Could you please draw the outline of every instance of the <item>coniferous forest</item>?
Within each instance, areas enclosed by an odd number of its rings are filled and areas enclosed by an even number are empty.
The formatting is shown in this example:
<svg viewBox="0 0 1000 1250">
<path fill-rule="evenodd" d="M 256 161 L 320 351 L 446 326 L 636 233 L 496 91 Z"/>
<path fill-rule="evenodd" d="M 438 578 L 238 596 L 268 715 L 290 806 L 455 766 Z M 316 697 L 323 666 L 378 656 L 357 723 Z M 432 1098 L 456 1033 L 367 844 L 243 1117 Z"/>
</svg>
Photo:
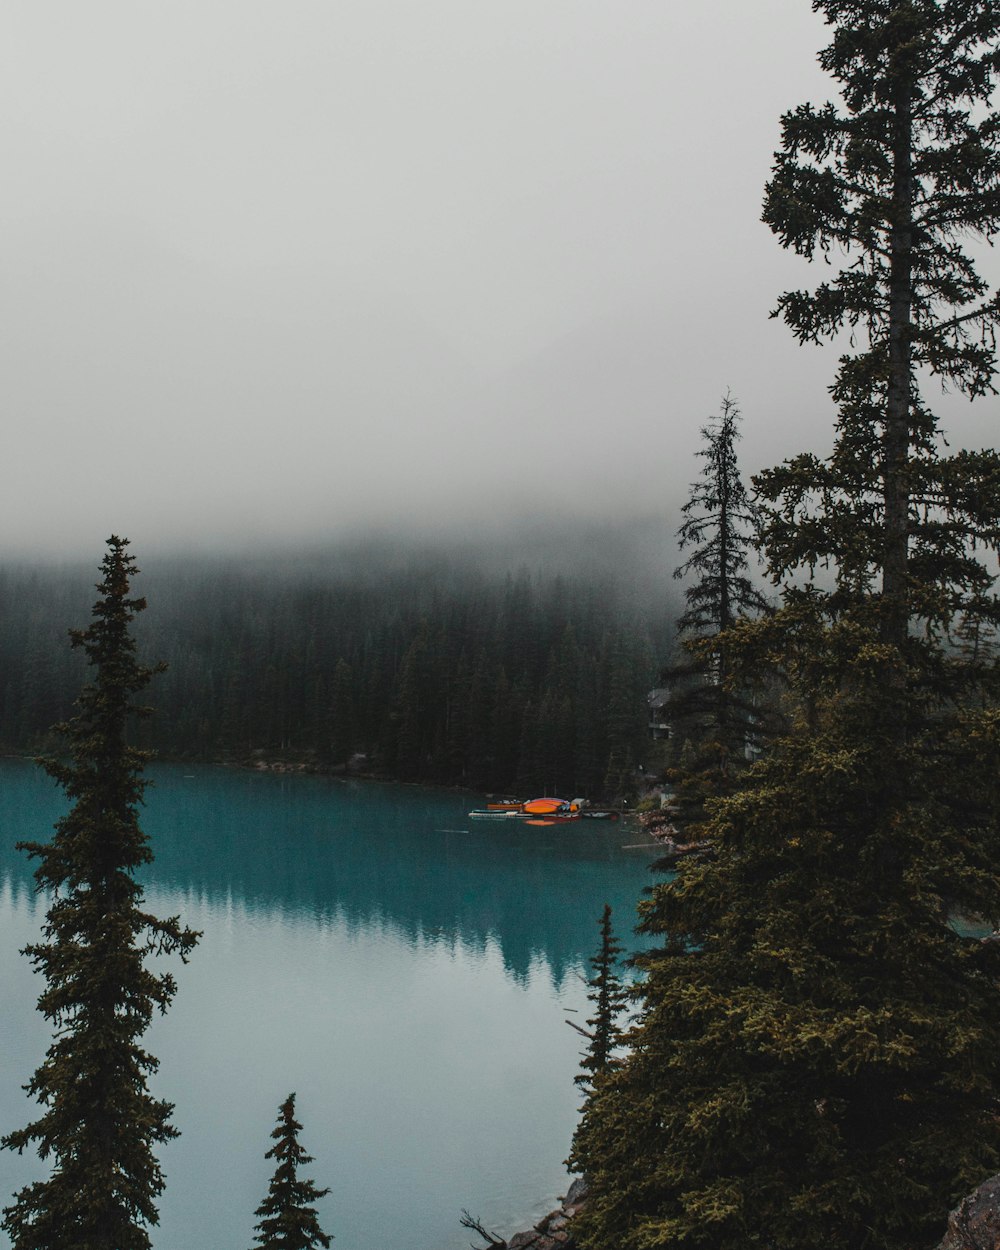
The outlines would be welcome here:
<svg viewBox="0 0 1000 1250">
<path fill-rule="evenodd" d="M 168 665 L 149 694 L 156 714 L 140 727 L 143 745 L 166 757 L 247 763 L 277 760 L 335 769 L 354 759 L 359 770 L 410 781 L 461 785 L 475 789 L 618 796 L 629 792 L 648 750 L 645 702 L 671 629 L 669 599 L 640 594 L 634 580 L 603 571 L 557 573 L 522 566 L 483 573 L 468 561 L 423 555 L 401 559 L 369 554 L 320 561 L 298 570 L 258 561 L 147 565 L 143 587 L 156 608 L 136 623 L 142 653 Z M 81 682 L 80 658 L 65 646 L 65 621 L 78 619 L 93 595 L 87 570 L 7 569 L 0 574 L 0 747 L 28 753 L 47 746 L 52 725 L 65 718 Z"/>
</svg>

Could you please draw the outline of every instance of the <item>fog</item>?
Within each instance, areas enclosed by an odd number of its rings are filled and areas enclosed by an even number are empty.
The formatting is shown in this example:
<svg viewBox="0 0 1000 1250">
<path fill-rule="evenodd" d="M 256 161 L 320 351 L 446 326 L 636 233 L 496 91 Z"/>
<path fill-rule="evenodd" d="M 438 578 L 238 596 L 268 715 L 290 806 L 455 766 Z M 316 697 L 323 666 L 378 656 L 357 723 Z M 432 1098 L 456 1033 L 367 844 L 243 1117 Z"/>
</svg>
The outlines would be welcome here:
<svg viewBox="0 0 1000 1250">
<path fill-rule="evenodd" d="M 699 429 L 730 387 L 744 412 L 743 465 L 748 472 L 829 440 L 835 348 L 801 348 L 768 313 L 781 289 L 809 284 L 814 275 L 758 222 L 781 111 L 833 93 L 814 61 L 827 31 L 806 0 L 718 0 L 698 6 L 652 0 L 471 3 L 467 0 L 265 0 L 175 0 L 170 4 L 54 2 L 6 7 L 0 52 L 4 189 L 0 202 L 0 307 L 6 446 L 0 465 L 0 554 L 68 558 L 98 554 L 109 532 L 127 534 L 142 552 L 313 548 L 369 531 L 421 541 L 537 542 L 548 526 L 584 535 L 661 516 L 669 533 L 696 466 Z M 945 418 L 956 440 L 990 438 L 991 404 L 978 417 L 950 399 Z"/>
</svg>

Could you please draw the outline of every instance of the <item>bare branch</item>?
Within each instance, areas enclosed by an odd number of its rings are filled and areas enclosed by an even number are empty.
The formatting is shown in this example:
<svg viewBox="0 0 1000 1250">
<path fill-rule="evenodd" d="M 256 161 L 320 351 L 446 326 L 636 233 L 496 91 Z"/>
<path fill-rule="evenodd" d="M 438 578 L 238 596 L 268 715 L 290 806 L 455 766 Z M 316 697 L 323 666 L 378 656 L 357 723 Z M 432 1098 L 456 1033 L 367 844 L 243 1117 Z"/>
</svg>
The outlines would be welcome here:
<svg viewBox="0 0 1000 1250">
<path fill-rule="evenodd" d="M 484 1239 L 489 1245 L 497 1250 L 506 1250 L 507 1242 L 493 1233 L 487 1231 L 481 1221 L 470 1214 L 464 1207 L 459 1221 L 462 1227 L 469 1229 Z M 472 1250 L 481 1250 L 471 1243 Z"/>
</svg>

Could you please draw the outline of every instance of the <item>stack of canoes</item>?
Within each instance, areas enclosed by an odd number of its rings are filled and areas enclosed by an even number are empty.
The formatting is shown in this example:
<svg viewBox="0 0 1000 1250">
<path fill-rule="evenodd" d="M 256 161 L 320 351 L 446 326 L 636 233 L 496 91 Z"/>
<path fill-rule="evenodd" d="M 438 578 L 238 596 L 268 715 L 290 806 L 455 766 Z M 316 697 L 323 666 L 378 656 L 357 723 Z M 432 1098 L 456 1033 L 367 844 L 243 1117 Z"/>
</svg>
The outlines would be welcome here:
<svg viewBox="0 0 1000 1250">
<path fill-rule="evenodd" d="M 609 809 L 594 809 L 583 799 L 567 800 L 550 796 L 530 800 L 504 799 L 489 803 L 486 808 L 469 811 L 469 818 L 477 820 L 515 820 L 531 823 L 547 824 L 566 823 L 583 819 L 618 820 L 620 813 Z"/>
</svg>

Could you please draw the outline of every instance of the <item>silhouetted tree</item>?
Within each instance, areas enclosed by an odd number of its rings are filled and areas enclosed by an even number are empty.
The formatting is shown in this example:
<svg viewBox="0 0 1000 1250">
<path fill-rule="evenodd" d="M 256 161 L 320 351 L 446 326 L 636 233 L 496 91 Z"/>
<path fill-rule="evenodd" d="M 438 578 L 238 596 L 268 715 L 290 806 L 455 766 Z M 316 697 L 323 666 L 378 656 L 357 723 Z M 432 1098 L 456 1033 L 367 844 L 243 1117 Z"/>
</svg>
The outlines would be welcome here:
<svg viewBox="0 0 1000 1250">
<path fill-rule="evenodd" d="M 312 1180 L 300 1177 L 299 1168 L 311 1162 L 312 1158 L 297 1141 L 302 1126 L 295 1118 L 295 1094 L 291 1093 L 281 1106 L 277 1123 L 271 1135 L 276 1143 L 264 1156 L 276 1159 L 276 1166 L 265 1198 L 255 1212 L 261 1219 L 255 1226 L 257 1233 L 254 1245 L 262 1250 L 314 1250 L 316 1246 L 329 1247 L 333 1238 L 321 1230 L 313 1203 L 330 1193 L 329 1189 L 318 1189 Z"/>
<path fill-rule="evenodd" d="M 720 415 L 702 429 L 703 448 L 697 453 L 706 462 L 700 479 L 692 483 L 678 534 L 680 548 L 693 548 L 687 559 L 675 570 L 674 577 L 691 579 L 685 591 L 687 606 L 677 625 L 686 660 L 665 672 L 672 692 L 665 712 L 678 735 L 693 744 L 687 767 L 674 768 L 670 778 L 677 788 L 681 824 L 700 821 L 706 798 L 732 787 L 732 772 L 745 761 L 745 748 L 759 739 L 760 703 L 732 674 L 727 643 L 728 632 L 740 618 L 759 616 L 769 610 L 767 599 L 749 578 L 749 556 L 757 523 L 757 511 L 740 476 L 736 452 L 741 412 L 729 392 L 722 399 Z"/>
<path fill-rule="evenodd" d="M 55 1027 L 55 1040 L 25 1089 L 43 1108 L 39 1119 L 3 1138 L 3 1147 L 21 1152 L 34 1142 L 41 1157 L 54 1161 L 51 1176 L 24 1187 L 4 1212 L 2 1224 L 15 1250 L 148 1250 L 148 1226 L 158 1222 L 155 1200 L 165 1184 L 153 1148 L 178 1134 L 169 1121 L 172 1104 L 150 1097 L 146 1080 L 158 1064 L 139 1044 L 155 1009 L 165 1011 L 176 989 L 171 974 L 154 975 L 145 965 L 149 954 L 188 954 L 199 936 L 173 918 L 162 921 L 142 910 L 143 891 L 133 874 L 153 857 L 138 821 L 144 754 L 128 744 L 128 722 L 144 711 L 131 701 L 156 671 L 137 662 L 130 624 L 146 601 L 129 597 L 130 582 L 138 571 L 123 539 L 110 537 L 90 627 L 71 631 L 71 644 L 84 652 L 92 673 L 68 722 L 57 727 L 68 747 L 70 762 L 49 760 L 44 765 L 73 801 L 71 811 L 57 822 L 52 842 L 18 844 L 41 863 L 34 875 L 39 889 L 53 893 L 40 941 L 24 950 L 47 981 L 38 1008 Z"/>
<path fill-rule="evenodd" d="M 623 982 L 618 971 L 622 947 L 614 935 L 611 921 L 612 908 L 605 903 L 600 923 L 601 944 L 597 952 L 590 961 L 593 974 L 587 983 L 589 988 L 588 998 L 594 1008 L 594 1015 L 587 1020 L 588 1030 L 577 1029 L 588 1038 L 589 1044 L 581 1064 L 582 1071 L 575 1079 L 576 1083 L 587 1086 L 611 1069 L 622 1032 L 621 1018 L 630 996 L 628 988 Z"/>
<path fill-rule="evenodd" d="M 622 1042 L 622 1018 L 632 994 L 620 977 L 619 964 L 622 949 L 613 932 L 611 906 L 605 903 L 600 923 L 601 945 L 591 961 L 592 975 L 588 982 L 588 998 L 595 1009 L 585 1029 L 570 1021 L 566 1021 L 589 1041 L 581 1063 L 581 1072 L 573 1079 L 586 1090 L 567 1163 L 568 1169 L 586 1172 L 589 1159 L 604 1148 L 603 1140 L 608 1131 L 607 1107 L 601 1097 L 605 1082 L 620 1065 L 621 1057 L 616 1053 Z"/>
<path fill-rule="evenodd" d="M 768 602 L 748 577 L 748 556 L 758 516 L 740 475 L 735 448 L 739 435 L 740 410 L 729 392 L 722 399 L 719 416 L 701 429 L 704 446 L 696 454 L 706 462 L 700 479 L 691 484 L 689 497 L 682 509 L 684 520 L 677 534 L 680 548 L 694 547 L 690 556 L 674 573 L 676 578 L 694 577 L 685 591 L 687 607 L 677 624 L 680 633 L 699 638 L 713 638 L 728 629 L 738 617 L 765 612 Z"/>
<path fill-rule="evenodd" d="M 989 239 L 1000 226 L 1000 118 L 990 107 L 997 61 L 996 42 L 1000 16 L 991 0 L 815 0 L 835 30 L 820 64 L 838 80 L 846 107 L 802 105 L 782 117 L 782 143 L 765 197 L 763 218 L 784 245 L 811 259 L 841 250 L 851 258 L 813 291 L 786 291 L 775 309 L 801 342 L 818 342 L 847 330 L 867 344 L 842 358 L 832 393 L 839 409 L 837 444 L 829 460 L 802 455 L 760 478 L 765 496 L 779 502 L 767 527 L 768 550 L 775 573 L 832 562 L 838 570 L 837 612 L 859 597 L 878 596 L 878 634 L 895 652 L 882 673 L 887 697 L 901 696 L 907 684 L 902 662 L 912 620 L 939 623 L 954 614 L 956 589 L 968 595 L 991 585 L 988 573 L 967 547 L 995 525 L 997 457 L 965 451 L 946 457 L 936 419 L 919 398 L 916 370 L 925 370 L 972 397 L 990 393 L 995 372 L 994 333 L 1000 306 L 961 243 L 963 235 Z M 893 709 L 901 736 L 907 731 L 903 707 Z"/>
</svg>

